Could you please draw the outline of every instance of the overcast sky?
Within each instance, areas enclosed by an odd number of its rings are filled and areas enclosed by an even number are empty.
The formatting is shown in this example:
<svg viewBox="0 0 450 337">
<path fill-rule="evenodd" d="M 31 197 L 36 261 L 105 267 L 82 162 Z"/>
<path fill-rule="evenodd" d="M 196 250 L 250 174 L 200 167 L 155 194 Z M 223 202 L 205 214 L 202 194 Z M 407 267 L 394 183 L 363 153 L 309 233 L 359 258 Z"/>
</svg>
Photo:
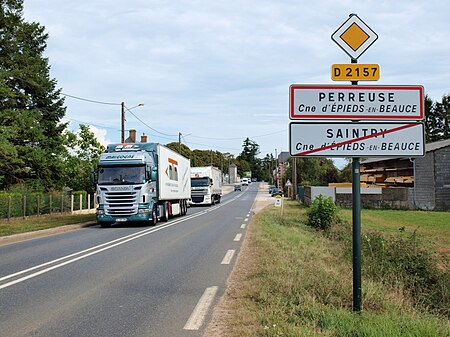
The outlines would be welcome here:
<svg viewBox="0 0 450 337">
<path fill-rule="evenodd" d="M 249 137 L 260 145 L 261 154 L 288 151 L 288 117 L 289 85 L 294 84 L 348 84 L 331 80 L 331 64 L 349 62 L 349 57 L 331 40 L 331 36 L 347 19 L 350 13 L 355 13 L 380 37 L 359 59 L 358 63 L 375 63 L 381 65 L 380 80 L 364 84 L 423 85 L 427 94 L 435 101 L 450 93 L 450 2 L 441 0 L 370 1 L 366 0 L 345 1 L 257 0 L 192 0 L 188 1 L 170 0 L 25 0 L 25 19 L 43 24 L 49 36 L 46 53 L 51 67 L 51 75 L 65 94 L 108 104 L 93 103 L 66 96 L 67 117 L 71 130 L 77 130 L 80 123 L 92 125 L 102 143 L 120 142 L 120 103 L 124 101 L 127 108 L 145 104 L 126 112 L 126 130 L 136 129 L 139 136 L 145 133 L 150 142 L 166 143 L 177 140 L 182 133 L 182 141 L 192 149 L 209 149 L 240 154 L 244 138 Z"/>
</svg>

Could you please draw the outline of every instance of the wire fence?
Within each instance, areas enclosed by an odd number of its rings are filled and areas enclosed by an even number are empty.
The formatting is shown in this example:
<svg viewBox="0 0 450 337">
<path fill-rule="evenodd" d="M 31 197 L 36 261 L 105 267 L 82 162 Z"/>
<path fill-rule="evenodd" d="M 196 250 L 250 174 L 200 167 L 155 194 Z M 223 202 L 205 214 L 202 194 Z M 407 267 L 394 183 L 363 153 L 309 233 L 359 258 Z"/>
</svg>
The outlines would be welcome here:
<svg viewBox="0 0 450 337">
<path fill-rule="evenodd" d="M 21 217 L 25 218 L 29 216 L 49 215 L 58 213 L 63 214 L 71 213 L 71 214 L 84 212 L 95 211 L 96 206 L 95 199 L 95 194 L 89 194 L 85 192 L 77 194 L 60 193 L 44 194 L 31 194 L 27 195 L 17 194 L 0 194 L 0 219 L 6 219 L 17 218 Z"/>
</svg>

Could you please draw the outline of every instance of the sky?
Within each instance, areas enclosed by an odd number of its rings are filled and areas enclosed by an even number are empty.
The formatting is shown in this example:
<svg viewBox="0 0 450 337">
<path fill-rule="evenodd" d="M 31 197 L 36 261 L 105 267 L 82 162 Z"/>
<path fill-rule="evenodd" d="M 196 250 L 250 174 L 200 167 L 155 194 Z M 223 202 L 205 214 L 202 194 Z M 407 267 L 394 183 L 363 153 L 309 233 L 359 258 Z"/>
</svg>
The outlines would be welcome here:
<svg viewBox="0 0 450 337">
<path fill-rule="evenodd" d="M 88 124 L 103 144 L 120 142 L 121 126 L 121 101 L 126 105 L 125 138 L 129 129 L 135 129 L 139 138 L 145 132 L 149 142 L 167 143 L 180 140 L 192 149 L 209 149 L 238 155 L 242 150 L 243 141 L 248 137 L 260 146 L 260 157 L 289 150 L 289 85 L 294 84 L 350 84 L 346 82 L 334 82 L 331 78 L 331 64 L 350 63 L 350 58 L 330 37 L 346 21 L 351 13 L 357 14 L 379 37 L 359 59 L 357 63 L 380 64 L 380 80 L 363 83 L 378 85 L 423 85 L 426 93 L 435 101 L 450 93 L 450 2 L 439 0 L 399 0 L 395 1 L 373 0 L 344 1 L 321 0 L 225 0 L 156 0 L 24 0 L 24 20 L 41 23 L 48 34 L 45 56 L 49 58 L 50 74 L 65 95 L 66 117 L 70 129 L 76 131 L 80 124 Z M 341 159 L 335 162 L 341 167 L 345 162 Z"/>
</svg>

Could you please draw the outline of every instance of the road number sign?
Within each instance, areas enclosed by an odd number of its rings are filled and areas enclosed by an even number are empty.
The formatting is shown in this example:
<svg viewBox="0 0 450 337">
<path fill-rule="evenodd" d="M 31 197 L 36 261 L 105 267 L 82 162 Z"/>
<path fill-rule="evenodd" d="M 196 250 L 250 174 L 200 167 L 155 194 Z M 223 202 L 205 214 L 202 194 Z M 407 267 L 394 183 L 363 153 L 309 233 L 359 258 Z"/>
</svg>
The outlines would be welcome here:
<svg viewBox="0 0 450 337">
<path fill-rule="evenodd" d="M 424 117 L 424 90 L 422 86 L 376 86 L 360 85 L 356 86 L 348 85 L 290 85 L 290 119 L 342 119 L 361 120 L 365 119 L 404 120 L 422 120 Z"/>
<path fill-rule="evenodd" d="M 290 156 L 332 157 L 417 157 L 424 156 L 425 152 L 424 131 L 422 123 L 389 122 L 383 123 L 371 122 L 363 123 L 354 123 L 350 122 L 294 122 L 290 124 Z"/>
<path fill-rule="evenodd" d="M 332 64 L 331 74 L 332 80 L 339 81 L 369 81 L 367 80 L 375 81 L 379 80 L 380 76 L 380 68 L 378 64 Z"/>
</svg>

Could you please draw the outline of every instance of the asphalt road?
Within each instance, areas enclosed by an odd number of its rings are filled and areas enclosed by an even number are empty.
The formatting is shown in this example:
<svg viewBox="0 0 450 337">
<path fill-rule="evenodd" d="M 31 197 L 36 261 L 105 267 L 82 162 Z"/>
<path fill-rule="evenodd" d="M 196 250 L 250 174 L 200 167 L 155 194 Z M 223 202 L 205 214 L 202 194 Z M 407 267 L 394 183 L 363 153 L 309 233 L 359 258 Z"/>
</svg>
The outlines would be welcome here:
<svg viewBox="0 0 450 337">
<path fill-rule="evenodd" d="M 185 217 L 176 217 L 165 223 L 158 223 L 155 227 L 119 226 L 105 229 L 95 226 L 38 239 L 0 246 L 0 336 L 168 336 L 201 336 L 211 315 L 212 310 L 225 290 L 226 282 L 238 255 L 246 229 L 252 215 L 250 211 L 258 190 L 258 183 L 253 183 L 241 192 L 233 192 L 223 197 L 221 203 L 212 207 L 191 207 Z"/>
</svg>

